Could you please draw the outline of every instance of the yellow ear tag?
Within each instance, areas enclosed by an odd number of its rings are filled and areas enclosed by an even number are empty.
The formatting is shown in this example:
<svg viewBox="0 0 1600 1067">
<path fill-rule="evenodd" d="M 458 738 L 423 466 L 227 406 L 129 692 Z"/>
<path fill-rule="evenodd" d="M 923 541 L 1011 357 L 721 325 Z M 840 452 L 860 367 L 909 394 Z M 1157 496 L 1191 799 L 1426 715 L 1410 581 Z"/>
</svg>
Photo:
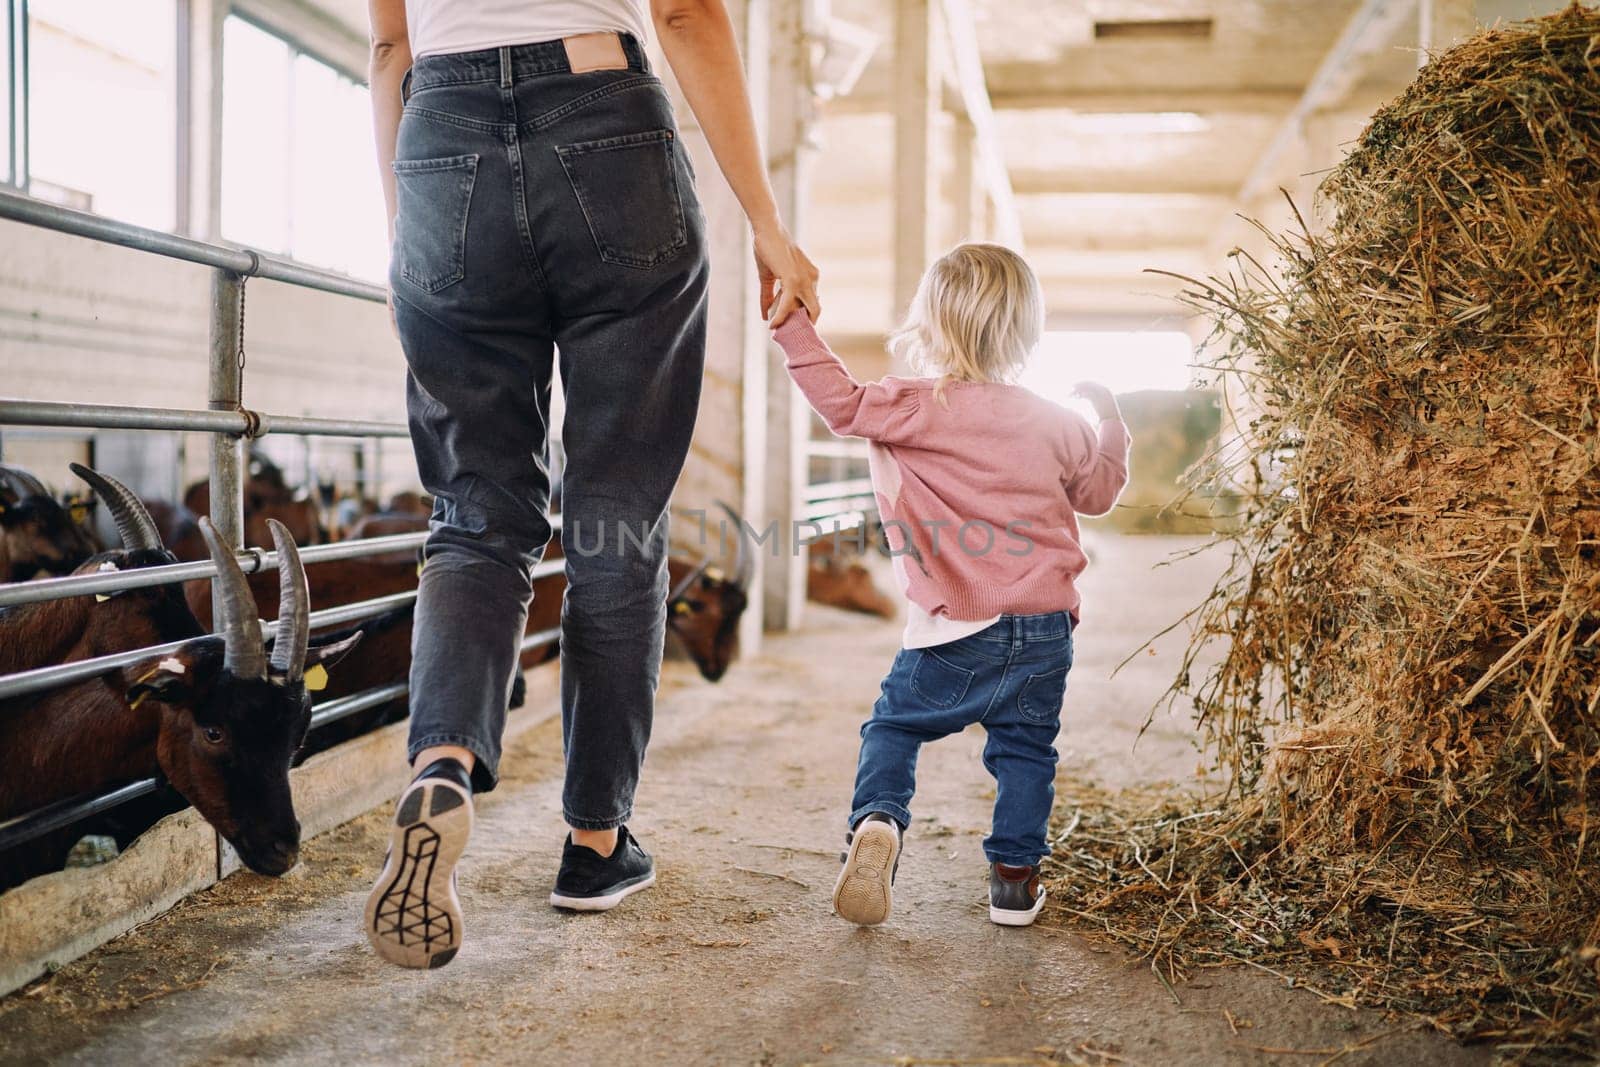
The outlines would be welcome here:
<svg viewBox="0 0 1600 1067">
<path fill-rule="evenodd" d="M 713 581 L 723 581 L 725 576 L 723 572 L 717 567 L 712 566 L 706 568 L 703 573 L 705 577 Z"/>
<path fill-rule="evenodd" d="M 420 578 L 423 572 L 424 563 L 419 561 L 416 568 L 416 575 Z"/>
<path fill-rule="evenodd" d="M 323 664 L 317 664 L 305 671 L 303 679 L 305 689 L 314 692 L 320 691 L 326 688 L 328 681 L 328 674 Z"/>
<path fill-rule="evenodd" d="M 684 601 L 680 600 L 674 602 L 672 606 L 673 614 L 682 615 L 690 613 L 691 609 L 689 604 Z"/>
<path fill-rule="evenodd" d="M 87 505 L 81 504 L 74 504 L 70 510 L 70 517 L 76 523 L 83 523 L 88 515 L 88 509 Z"/>
<path fill-rule="evenodd" d="M 95 599 L 97 603 L 103 603 L 112 598 L 107 594 L 96 594 Z"/>
<path fill-rule="evenodd" d="M 161 668 L 159 665 L 141 676 L 135 681 L 135 685 L 143 684 L 159 672 Z M 149 695 L 149 691 L 141 693 L 129 703 L 130 710 L 136 710 L 140 705 Z"/>
</svg>

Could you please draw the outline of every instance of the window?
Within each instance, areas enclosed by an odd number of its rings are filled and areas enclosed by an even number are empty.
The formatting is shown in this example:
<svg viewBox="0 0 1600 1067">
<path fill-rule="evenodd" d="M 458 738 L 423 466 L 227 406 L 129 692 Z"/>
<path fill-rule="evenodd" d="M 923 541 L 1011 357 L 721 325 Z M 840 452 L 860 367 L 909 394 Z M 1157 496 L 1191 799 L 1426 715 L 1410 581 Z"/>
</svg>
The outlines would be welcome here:
<svg viewBox="0 0 1600 1067">
<path fill-rule="evenodd" d="M 177 111 L 176 88 L 176 0 L 28 0 L 27 8 L 27 175 L 29 192 L 38 197 L 153 228 L 170 229 L 175 225 Z"/>
<path fill-rule="evenodd" d="M 21 108 L 17 74 L 20 43 L 17 21 L 18 11 L 13 0 L 0 0 L 0 58 L 0 183 L 18 185 L 21 160 L 17 159 L 20 145 L 17 129 Z"/>
<path fill-rule="evenodd" d="M 222 163 L 222 235 L 228 239 L 363 277 L 381 280 L 387 267 L 383 202 L 372 148 L 368 90 L 334 68 L 238 16 L 229 16 L 224 25 L 224 83 Z"/>
</svg>

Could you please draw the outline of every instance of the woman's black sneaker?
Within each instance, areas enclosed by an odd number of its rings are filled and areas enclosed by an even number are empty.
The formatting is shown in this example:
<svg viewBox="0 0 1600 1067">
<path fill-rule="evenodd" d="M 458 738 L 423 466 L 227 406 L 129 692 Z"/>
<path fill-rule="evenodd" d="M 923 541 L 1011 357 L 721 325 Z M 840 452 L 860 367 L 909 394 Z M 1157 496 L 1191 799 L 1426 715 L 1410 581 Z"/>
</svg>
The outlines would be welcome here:
<svg viewBox="0 0 1600 1067">
<path fill-rule="evenodd" d="M 619 828 L 617 843 L 610 856 L 602 856 L 590 847 L 574 844 L 569 833 L 565 844 L 560 869 L 549 901 L 555 907 L 578 911 L 602 911 L 611 909 L 631 894 L 650 887 L 656 881 L 653 861 L 624 826 Z"/>
</svg>

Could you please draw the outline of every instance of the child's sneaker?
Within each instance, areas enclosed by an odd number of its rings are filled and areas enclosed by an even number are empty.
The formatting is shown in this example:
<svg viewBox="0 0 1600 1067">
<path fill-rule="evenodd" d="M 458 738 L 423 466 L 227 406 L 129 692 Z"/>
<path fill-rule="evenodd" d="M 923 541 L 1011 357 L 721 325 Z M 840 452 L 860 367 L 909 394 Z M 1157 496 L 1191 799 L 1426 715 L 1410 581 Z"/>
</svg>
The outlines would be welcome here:
<svg viewBox="0 0 1600 1067">
<path fill-rule="evenodd" d="M 994 924 L 1009 926 L 1031 926 L 1045 903 L 1046 893 L 1041 884 L 1037 865 L 1021 866 L 992 863 L 990 878 L 990 918 Z"/>
<path fill-rule="evenodd" d="M 892 889 L 901 843 L 901 834 L 898 824 L 886 814 L 872 813 L 865 817 L 847 837 L 848 851 L 841 856 L 843 865 L 834 889 L 832 900 L 834 911 L 842 918 L 860 925 L 876 925 L 888 920 L 892 905 Z"/>
</svg>

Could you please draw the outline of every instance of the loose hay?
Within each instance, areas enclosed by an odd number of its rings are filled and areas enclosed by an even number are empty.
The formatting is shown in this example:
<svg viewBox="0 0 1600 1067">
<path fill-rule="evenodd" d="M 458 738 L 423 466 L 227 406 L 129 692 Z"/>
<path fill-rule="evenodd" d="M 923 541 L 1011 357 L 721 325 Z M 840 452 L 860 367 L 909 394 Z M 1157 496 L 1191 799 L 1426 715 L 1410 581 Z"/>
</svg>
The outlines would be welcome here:
<svg viewBox="0 0 1600 1067">
<path fill-rule="evenodd" d="M 1321 190 L 1336 212 L 1328 232 L 1273 239 L 1287 267 L 1275 273 L 1252 261 L 1185 294 L 1219 324 L 1216 370 L 1245 384 L 1257 414 L 1233 455 L 1214 463 L 1209 480 L 1254 491 L 1228 573 L 1195 615 L 1197 637 L 1174 693 L 1194 698 L 1203 739 L 1229 783 L 1215 813 L 1078 796 L 1078 824 L 1058 842 L 1055 869 L 1072 914 L 1140 947 L 1171 975 L 1230 958 L 1300 975 L 1331 999 L 1421 1012 L 1449 1031 L 1539 1055 L 1595 1050 L 1600 1039 L 1600 899 L 1588 778 L 1600 760 L 1600 434 L 1600 10 L 1574 5 L 1562 14 L 1486 33 L 1433 60 L 1399 99 L 1381 110 Z M 1214 639 L 1227 644 L 1216 666 L 1202 668 L 1201 649 Z"/>
</svg>

